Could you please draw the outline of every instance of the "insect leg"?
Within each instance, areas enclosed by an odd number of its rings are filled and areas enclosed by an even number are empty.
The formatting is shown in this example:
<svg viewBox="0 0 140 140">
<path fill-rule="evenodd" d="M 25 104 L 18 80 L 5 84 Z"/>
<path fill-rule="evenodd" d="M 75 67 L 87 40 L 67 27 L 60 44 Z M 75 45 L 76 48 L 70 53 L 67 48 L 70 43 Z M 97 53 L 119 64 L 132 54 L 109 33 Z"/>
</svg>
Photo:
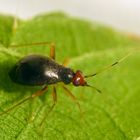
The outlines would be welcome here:
<svg viewBox="0 0 140 140">
<path fill-rule="evenodd" d="M 11 45 L 8 47 L 14 47 L 12 48 L 16 47 L 20 47 L 29 46 L 42 45 L 49 45 L 50 47 L 50 57 L 55 60 L 55 43 L 51 42 L 36 42 L 34 43 L 25 44 L 15 45 Z"/>
<path fill-rule="evenodd" d="M 14 48 L 19 47 L 32 46 L 39 45 L 49 45 L 53 43 L 51 42 L 36 42 L 34 43 L 29 43 L 25 44 L 13 45 L 15 44 L 8 46 L 10 47 L 14 47 L 12 48 L 16 47 Z"/>
<path fill-rule="evenodd" d="M 64 86 L 62 86 L 67 96 L 69 96 L 77 105 L 80 111 L 81 116 L 83 116 L 83 111 L 82 113 L 81 107 L 76 97 L 72 94 L 70 90 Z"/>
<path fill-rule="evenodd" d="M 65 58 L 62 64 L 63 66 L 67 66 L 69 62 L 69 59 L 66 58 L 66 60 Z"/>
<path fill-rule="evenodd" d="M 19 21 L 17 16 L 15 16 L 13 20 L 13 24 L 12 31 L 13 34 L 16 32 L 18 27 Z"/>
<path fill-rule="evenodd" d="M 52 94 L 53 100 L 53 104 L 47 113 L 42 120 L 40 124 L 41 127 L 43 123 L 48 115 L 53 109 L 56 104 L 57 100 L 57 94 L 55 86 L 53 86 L 53 90 Z"/>
<path fill-rule="evenodd" d="M 19 7 L 21 3 L 21 1 L 20 0 L 16 2 L 16 6 L 15 15 L 13 21 L 13 25 L 12 30 L 13 36 L 15 32 L 16 32 L 19 25 L 19 18 L 18 20 L 19 14 Z"/>
<path fill-rule="evenodd" d="M 56 44 L 52 43 L 50 45 L 50 57 L 55 60 L 55 45 Z"/>
<path fill-rule="evenodd" d="M 43 95 L 45 92 L 45 90 L 46 92 L 48 88 L 47 87 L 46 85 L 45 87 L 40 90 L 37 92 L 28 97 L 27 97 L 16 104 L 10 108 L 1 113 L 0 114 L 1 115 L 5 114 L 10 111 L 14 109 L 16 107 L 27 101 L 36 97 L 39 96 Z"/>
</svg>

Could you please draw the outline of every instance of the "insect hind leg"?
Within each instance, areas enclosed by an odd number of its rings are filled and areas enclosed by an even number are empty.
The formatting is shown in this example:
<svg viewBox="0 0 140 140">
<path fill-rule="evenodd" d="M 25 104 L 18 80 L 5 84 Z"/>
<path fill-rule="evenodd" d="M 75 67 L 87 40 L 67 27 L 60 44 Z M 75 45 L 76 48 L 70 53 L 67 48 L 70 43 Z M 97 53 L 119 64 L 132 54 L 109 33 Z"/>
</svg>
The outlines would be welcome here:
<svg viewBox="0 0 140 140">
<path fill-rule="evenodd" d="M 5 114 L 11 111 L 18 106 L 31 99 L 35 98 L 35 97 L 43 95 L 47 90 L 48 89 L 46 85 L 45 87 L 40 90 L 39 91 L 35 93 L 30 96 L 27 97 L 16 104 L 10 108 L 1 113 L 0 112 L 0 116 Z"/>
<path fill-rule="evenodd" d="M 57 100 L 57 94 L 55 86 L 53 86 L 53 90 L 52 95 L 53 99 L 53 103 L 49 110 L 45 115 L 40 124 L 40 128 L 42 126 L 47 117 L 51 112 L 54 108 L 56 104 Z"/>
</svg>

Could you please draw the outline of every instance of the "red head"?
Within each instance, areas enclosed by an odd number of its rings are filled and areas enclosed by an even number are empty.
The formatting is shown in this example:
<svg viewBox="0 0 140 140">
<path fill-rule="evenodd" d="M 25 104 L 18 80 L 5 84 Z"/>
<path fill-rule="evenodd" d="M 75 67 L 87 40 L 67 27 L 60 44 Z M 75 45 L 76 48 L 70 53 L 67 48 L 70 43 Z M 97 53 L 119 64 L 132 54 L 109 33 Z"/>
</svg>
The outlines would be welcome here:
<svg viewBox="0 0 140 140">
<path fill-rule="evenodd" d="M 98 89 L 92 86 L 88 85 L 86 81 L 85 82 L 85 78 L 92 77 L 92 75 L 90 76 L 83 76 L 82 72 L 79 70 L 77 70 L 74 75 L 72 79 L 72 82 L 74 86 L 85 86 L 90 87 L 94 89 L 98 92 L 100 93 L 102 92 Z M 95 75 L 95 74 L 94 73 L 94 75 Z"/>
<path fill-rule="evenodd" d="M 80 70 L 77 70 L 73 77 L 72 81 L 73 85 L 78 86 L 86 86 L 87 84 L 87 82 L 86 82 L 82 73 Z"/>
</svg>

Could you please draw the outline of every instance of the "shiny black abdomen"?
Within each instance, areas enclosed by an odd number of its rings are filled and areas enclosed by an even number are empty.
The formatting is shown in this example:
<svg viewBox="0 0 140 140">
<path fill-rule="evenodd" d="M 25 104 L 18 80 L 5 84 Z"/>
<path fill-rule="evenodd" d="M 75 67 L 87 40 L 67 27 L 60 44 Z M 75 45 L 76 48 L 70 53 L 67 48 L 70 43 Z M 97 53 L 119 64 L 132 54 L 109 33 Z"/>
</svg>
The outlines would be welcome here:
<svg viewBox="0 0 140 140">
<path fill-rule="evenodd" d="M 48 57 L 37 55 L 30 55 L 23 58 L 19 61 L 17 63 L 11 70 L 9 73 L 9 75 L 12 81 L 16 82 L 15 83 L 32 86 L 41 85 L 45 85 L 54 84 L 58 82 L 65 82 L 63 83 L 68 84 L 71 82 L 74 75 L 74 72 L 70 69 L 58 64 L 53 60 Z"/>
</svg>

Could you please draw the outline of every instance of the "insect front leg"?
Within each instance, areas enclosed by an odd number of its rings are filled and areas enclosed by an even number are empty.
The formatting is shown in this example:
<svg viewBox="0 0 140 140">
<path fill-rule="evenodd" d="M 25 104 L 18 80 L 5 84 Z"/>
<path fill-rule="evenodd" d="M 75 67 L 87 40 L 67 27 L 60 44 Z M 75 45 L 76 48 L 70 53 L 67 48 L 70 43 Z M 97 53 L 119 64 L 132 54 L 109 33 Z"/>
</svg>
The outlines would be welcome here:
<svg viewBox="0 0 140 140">
<path fill-rule="evenodd" d="M 72 94 L 70 90 L 64 86 L 61 87 L 64 89 L 64 90 L 67 96 L 68 96 L 75 102 L 78 107 L 79 108 L 81 117 L 83 117 L 83 113 L 81 109 L 81 107 L 76 97 Z"/>
</svg>

